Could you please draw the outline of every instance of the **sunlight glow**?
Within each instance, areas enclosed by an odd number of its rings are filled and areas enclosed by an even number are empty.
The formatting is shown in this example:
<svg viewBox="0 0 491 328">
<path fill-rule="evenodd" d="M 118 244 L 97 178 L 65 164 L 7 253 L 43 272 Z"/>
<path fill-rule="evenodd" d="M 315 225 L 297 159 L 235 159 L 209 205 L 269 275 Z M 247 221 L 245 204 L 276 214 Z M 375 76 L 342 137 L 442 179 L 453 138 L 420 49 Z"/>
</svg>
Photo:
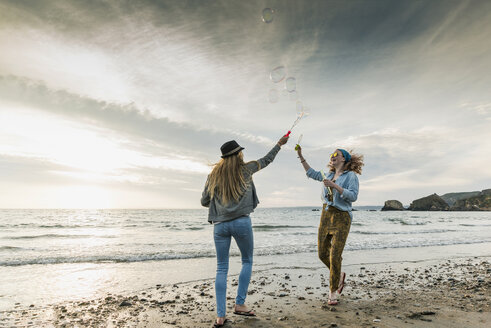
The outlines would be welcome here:
<svg viewBox="0 0 491 328">
<path fill-rule="evenodd" d="M 69 187 L 60 188 L 56 196 L 56 200 L 59 205 L 56 207 L 61 208 L 93 209 L 111 208 L 111 195 L 109 191 L 99 187 L 87 186 L 67 186 Z"/>
<path fill-rule="evenodd" d="M 81 171 L 65 171 L 61 174 L 70 175 L 82 180 L 101 181 L 111 179 L 123 170 L 141 167 L 157 169 L 204 173 L 210 169 L 205 165 L 185 158 L 173 157 L 157 157 L 123 148 L 125 141 L 117 138 L 106 131 L 82 124 L 64 120 L 57 117 L 36 111 L 19 108 L 12 110 L 3 110 L 4 105 L 0 104 L 0 126 L 2 130 L 0 141 L 6 139 L 10 142 L 0 143 L 0 153 L 18 156 L 43 158 L 63 166 Z M 122 180 L 120 175 L 116 180 L 137 181 L 138 177 L 127 176 Z"/>
<path fill-rule="evenodd" d="M 121 168 L 129 167 L 126 160 L 135 154 L 131 151 L 121 149 L 110 139 L 102 135 L 103 131 L 88 127 L 34 111 L 18 110 L 13 111 L 0 111 L 0 117 L 3 136 L 8 135 L 15 137 L 15 143 L 0 145 L 0 153 L 7 153 L 22 156 L 30 156 L 43 157 L 69 167 L 101 173 Z"/>
</svg>

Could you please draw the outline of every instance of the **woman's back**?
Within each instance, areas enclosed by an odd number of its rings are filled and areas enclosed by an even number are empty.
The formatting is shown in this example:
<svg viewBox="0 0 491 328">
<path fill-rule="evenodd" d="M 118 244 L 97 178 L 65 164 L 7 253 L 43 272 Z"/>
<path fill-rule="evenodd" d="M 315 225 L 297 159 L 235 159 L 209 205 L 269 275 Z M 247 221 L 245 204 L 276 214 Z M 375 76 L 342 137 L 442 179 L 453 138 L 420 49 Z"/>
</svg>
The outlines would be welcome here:
<svg viewBox="0 0 491 328">
<path fill-rule="evenodd" d="M 281 148 L 277 143 L 264 157 L 257 160 L 246 163 L 242 162 L 239 173 L 233 174 L 240 174 L 240 178 L 236 177 L 229 177 L 228 179 L 224 176 L 232 173 L 223 170 L 219 172 L 212 171 L 208 177 L 202 196 L 201 201 L 202 206 L 209 207 L 208 223 L 228 221 L 241 216 L 251 214 L 259 203 L 255 186 L 252 177 L 252 175 L 270 164 L 274 159 Z M 234 192 L 228 192 L 228 197 L 223 197 L 224 193 L 222 189 L 231 188 L 227 183 L 235 179 L 238 182 L 240 188 L 237 197 L 229 197 Z M 218 165 L 223 165 L 222 161 L 215 166 L 214 171 Z M 222 174 L 222 176 L 217 176 L 217 174 Z M 226 158 L 221 161 L 228 160 Z"/>
</svg>

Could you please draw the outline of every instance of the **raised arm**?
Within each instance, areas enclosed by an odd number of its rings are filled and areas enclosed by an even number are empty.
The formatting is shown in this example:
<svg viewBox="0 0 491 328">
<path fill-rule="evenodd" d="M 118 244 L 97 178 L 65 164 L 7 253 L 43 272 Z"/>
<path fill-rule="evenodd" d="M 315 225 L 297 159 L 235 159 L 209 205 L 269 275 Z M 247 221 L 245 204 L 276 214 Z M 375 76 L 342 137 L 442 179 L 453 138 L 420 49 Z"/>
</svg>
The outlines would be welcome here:
<svg viewBox="0 0 491 328">
<path fill-rule="evenodd" d="M 282 145 L 286 144 L 289 138 L 288 136 L 284 136 L 279 139 L 279 140 L 275 146 L 263 157 L 255 161 L 251 162 L 247 164 L 247 168 L 253 173 L 254 173 L 264 168 L 270 164 L 274 160 Z"/>
<path fill-rule="evenodd" d="M 300 163 L 301 163 L 306 172 L 311 168 L 309 164 L 306 161 L 302 154 L 302 150 L 300 145 L 297 145 L 297 150 L 298 158 L 300 159 Z"/>
<path fill-rule="evenodd" d="M 302 150 L 300 145 L 297 145 L 297 148 L 296 148 L 298 156 L 302 165 L 306 172 L 307 177 L 311 178 L 318 181 L 323 181 L 325 177 L 324 177 L 322 172 L 318 171 L 315 171 L 306 161 L 302 154 Z"/>
</svg>

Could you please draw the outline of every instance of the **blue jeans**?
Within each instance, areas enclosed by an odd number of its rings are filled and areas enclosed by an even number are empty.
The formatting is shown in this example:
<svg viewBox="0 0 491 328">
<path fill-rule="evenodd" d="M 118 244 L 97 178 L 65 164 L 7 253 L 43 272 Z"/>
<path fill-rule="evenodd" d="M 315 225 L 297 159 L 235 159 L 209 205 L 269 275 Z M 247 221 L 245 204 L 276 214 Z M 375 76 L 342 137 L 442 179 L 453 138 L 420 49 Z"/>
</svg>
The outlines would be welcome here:
<svg viewBox="0 0 491 328">
<path fill-rule="evenodd" d="M 249 216 L 244 216 L 230 221 L 224 222 L 214 225 L 214 237 L 217 259 L 217 268 L 215 286 L 217 309 L 217 317 L 225 317 L 226 309 L 226 301 L 227 279 L 229 264 L 229 253 L 232 236 L 235 240 L 241 253 L 242 259 L 242 267 L 239 278 L 237 294 L 235 303 L 241 305 L 245 303 L 249 284 L 252 272 L 253 254 L 254 245 L 253 238 L 253 234 L 251 220 Z"/>
</svg>

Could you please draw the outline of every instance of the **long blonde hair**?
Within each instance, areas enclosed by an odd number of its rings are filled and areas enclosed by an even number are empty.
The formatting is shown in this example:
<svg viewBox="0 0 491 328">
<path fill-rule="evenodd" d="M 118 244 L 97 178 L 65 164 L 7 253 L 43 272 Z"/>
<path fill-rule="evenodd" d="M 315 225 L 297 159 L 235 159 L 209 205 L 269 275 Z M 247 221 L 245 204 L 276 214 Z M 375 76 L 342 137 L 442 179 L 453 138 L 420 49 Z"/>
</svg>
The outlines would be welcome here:
<svg viewBox="0 0 491 328">
<path fill-rule="evenodd" d="M 208 177 L 208 190 L 210 194 L 210 198 L 218 197 L 221 203 L 225 205 L 229 203 L 232 199 L 237 201 L 241 198 L 245 191 L 249 182 L 245 180 L 243 172 L 245 168 L 242 151 L 240 151 L 237 155 L 233 155 L 228 157 L 222 158 L 218 163 L 214 164 L 214 168 Z"/>
</svg>

